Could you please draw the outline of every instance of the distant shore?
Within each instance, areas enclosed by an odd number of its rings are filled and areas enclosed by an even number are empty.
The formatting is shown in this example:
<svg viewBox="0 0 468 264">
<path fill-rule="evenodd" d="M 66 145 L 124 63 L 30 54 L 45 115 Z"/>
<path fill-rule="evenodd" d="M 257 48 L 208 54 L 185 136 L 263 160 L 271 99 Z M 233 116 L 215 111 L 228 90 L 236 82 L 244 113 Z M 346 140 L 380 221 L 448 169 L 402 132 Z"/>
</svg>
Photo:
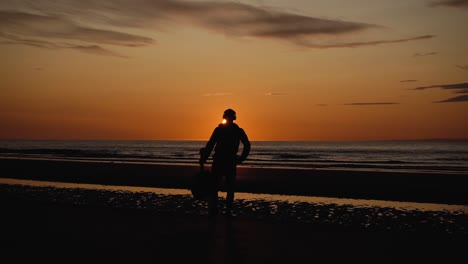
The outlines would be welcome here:
<svg viewBox="0 0 468 264">
<path fill-rule="evenodd" d="M 466 190 L 468 179 L 467 175 L 435 173 L 402 173 L 378 171 L 306 169 L 259 168 L 239 167 L 236 188 L 238 192 L 298 195 L 381 200 L 422 202 L 467 205 L 468 201 Z M 47 160 L 0 158 L 0 165 L 3 171 L 2 177 L 7 178 L 26 179 L 62 182 L 151 187 L 189 189 L 191 177 L 200 170 L 197 165 L 166 165 L 99 162 L 54 161 Z"/>
</svg>

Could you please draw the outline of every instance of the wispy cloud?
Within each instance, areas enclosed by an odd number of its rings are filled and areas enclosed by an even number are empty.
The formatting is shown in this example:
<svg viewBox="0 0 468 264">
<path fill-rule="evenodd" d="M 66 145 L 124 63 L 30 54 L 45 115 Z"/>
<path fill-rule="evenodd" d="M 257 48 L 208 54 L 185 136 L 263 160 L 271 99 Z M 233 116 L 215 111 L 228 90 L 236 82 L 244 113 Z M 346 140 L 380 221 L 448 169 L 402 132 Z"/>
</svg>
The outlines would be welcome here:
<svg viewBox="0 0 468 264">
<path fill-rule="evenodd" d="M 419 57 L 426 56 L 435 55 L 439 53 L 437 52 L 429 52 L 427 53 L 416 53 L 412 56 L 415 57 Z"/>
<path fill-rule="evenodd" d="M 289 94 L 285 93 L 273 93 L 269 92 L 271 93 L 266 93 L 263 95 L 268 96 L 286 96 Z"/>
<path fill-rule="evenodd" d="M 202 1 L 157 0 L 150 1 L 144 0 L 73 1 L 69 0 L 46 0 L 38 1 L 16 0 L 6 0 L 0 4 L 0 10 L 6 8 L 11 11 L 3 11 L 0 15 L 0 31 L 8 33 L 23 38 L 45 38 L 50 42 L 57 43 L 49 39 L 63 39 L 90 42 L 94 45 L 102 45 L 106 44 L 133 47 L 147 46 L 156 43 L 153 39 L 144 36 L 125 33 L 127 29 L 134 28 L 159 31 L 174 24 L 190 26 L 198 26 L 216 32 L 231 36 L 244 37 L 265 38 L 285 41 L 306 47 L 315 48 L 338 48 L 368 46 L 431 39 L 434 35 L 423 35 L 404 38 L 372 39 L 366 39 L 365 34 L 371 30 L 382 30 L 386 27 L 369 23 L 320 18 L 277 10 L 236 2 Z M 87 21 L 89 25 L 84 25 L 82 21 Z M 29 42 L 33 47 L 35 42 Z M 16 41 L 10 39 L 11 44 Z M 28 44 L 25 42 L 17 44 Z M 91 22 L 93 27 L 89 26 Z"/>
<path fill-rule="evenodd" d="M 464 70 L 468 70 L 468 65 L 456 65 L 457 68 Z"/>
<path fill-rule="evenodd" d="M 123 58 L 128 58 L 128 56 L 122 55 L 118 53 L 105 49 L 100 46 L 96 45 L 73 45 L 75 46 L 70 46 L 66 48 L 73 49 L 87 53 L 99 55 L 110 56 L 118 57 Z"/>
<path fill-rule="evenodd" d="M 309 43 L 301 41 L 297 43 L 303 44 L 302 45 L 314 48 L 350 48 L 364 46 L 372 46 L 384 44 L 388 44 L 406 42 L 417 40 L 421 40 L 434 38 L 436 36 L 432 35 L 423 35 L 425 36 L 420 36 L 409 38 L 398 39 L 388 40 L 378 40 L 370 41 L 350 42 L 346 43 L 328 44 L 319 44 Z"/>
<path fill-rule="evenodd" d="M 350 103 L 346 104 L 343 105 L 356 106 L 369 106 L 386 105 L 397 105 L 400 103 L 392 102 L 358 102 L 354 103 Z"/>
<path fill-rule="evenodd" d="M 96 29 L 78 25 L 62 16 L 52 15 L 40 15 L 22 12 L 0 11 L 0 15 L 1 31 L 5 34 L 46 38 L 51 38 L 83 41 L 88 42 L 107 44 L 125 46 L 131 47 L 148 45 L 153 43 L 153 40 L 149 38 L 110 30 Z"/>
<path fill-rule="evenodd" d="M 406 83 L 411 82 L 417 82 L 418 80 L 409 79 L 407 80 L 401 80 L 400 82 Z"/>
<path fill-rule="evenodd" d="M 231 93 L 206 93 L 201 96 L 204 96 L 208 97 L 211 96 L 228 96 L 233 94 Z"/>
<path fill-rule="evenodd" d="M 433 102 L 436 103 L 443 103 L 460 102 L 468 102 L 468 95 L 460 95 L 462 96 L 458 96 L 444 100 L 440 101 Z"/>
<path fill-rule="evenodd" d="M 98 45 L 81 45 L 65 43 L 57 43 L 46 41 L 34 39 L 25 39 L 10 35 L 2 34 L 0 31 L 0 44 L 7 45 L 24 45 L 48 49 L 70 49 L 92 54 L 117 57 L 124 58 L 128 57 L 120 54 L 104 48 Z M 7 40 L 1 40 L 2 38 Z"/>
<path fill-rule="evenodd" d="M 468 83 L 459 83 L 455 84 L 449 84 L 435 85 L 418 87 L 411 89 L 414 90 L 423 90 L 435 88 L 438 88 L 446 90 L 464 90 L 467 94 L 468 92 Z"/>
<path fill-rule="evenodd" d="M 451 84 L 435 85 L 419 87 L 414 88 L 411 90 L 424 90 L 438 88 L 438 89 L 449 90 L 456 94 L 468 94 L 468 83 L 457 83 L 455 84 Z M 463 96 L 458 96 L 444 100 L 435 102 L 433 103 L 444 103 L 457 102 L 461 102 L 468 101 L 468 95 L 461 95 Z"/>
<path fill-rule="evenodd" d="M 441 0 L 443 1 L 438 1 L 432 2 L 428 5 L 435 7 L 442 6 L 456 7 L 461 8 L 467 8 L 468 6 L 468 0 Z"/>
<path fill-rule="evenodd" d="M 145 37 L 109 30 L 97 29 L 78 25 L 74 22 L 67 19 L 63 16 L 53 15 L 43 15 L 14 11 L 4 11 L 0 10 L 0 39 L 2 44 L 18 44 L 51 49 L 60 49 L 67 48 L 95 54 L 111 56 L 123 57 L 96 44 L 88 45 L 79 44 L 79 42 L 87 42 L 132 47 L 145 46 L 155 43 L 152 39 Z"/>
</svg>

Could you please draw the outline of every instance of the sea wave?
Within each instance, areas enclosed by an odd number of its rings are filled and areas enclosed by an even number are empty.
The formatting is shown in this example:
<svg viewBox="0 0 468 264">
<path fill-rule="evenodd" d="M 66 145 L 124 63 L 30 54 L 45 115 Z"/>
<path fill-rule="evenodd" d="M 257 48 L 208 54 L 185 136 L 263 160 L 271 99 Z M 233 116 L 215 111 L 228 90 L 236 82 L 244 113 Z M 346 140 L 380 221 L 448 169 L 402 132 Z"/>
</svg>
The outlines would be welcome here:
<svg viewBox="0 0 468 264">
<path fill-rule="evenodd" d="M 252 149 L 248 159 L 242 166 L 261 167 L 275 167 L 310 169 L 349 169 L 411 171 L 435 171 L 468 174 L 468 142 L 353 142 L 349 143 L 325 142 L 252 142 Z M 13 140 L 2 140 L 0 144 L 0 156 L 9 157 L 20 157 L 74 159 L 92 160 L 116 162 L 138 162 L 176 164 L 198 164 L 199 150 L 207 142 L 197 141 L 93 141 Z"/>
</svg>

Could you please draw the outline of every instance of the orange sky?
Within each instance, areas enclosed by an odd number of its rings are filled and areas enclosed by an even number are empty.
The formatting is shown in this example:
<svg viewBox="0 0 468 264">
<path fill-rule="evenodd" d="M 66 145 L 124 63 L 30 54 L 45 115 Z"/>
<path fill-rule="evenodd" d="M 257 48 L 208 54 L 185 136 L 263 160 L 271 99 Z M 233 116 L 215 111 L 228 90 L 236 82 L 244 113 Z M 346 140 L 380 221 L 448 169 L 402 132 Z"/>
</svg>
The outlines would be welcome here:
<svg viewBox="0 0 468 264">
<path fill-rule="evenodd" d="M 319 1 L 294 0 L 290 1 L 182 1 L 168 0 L 142 1 L 36 1 L 8 0 L 0 2 L 0 138 L 61 139 L 134 139 L 151 140 L 207 139 L 227 108 L 236 109 L 238 116 L 237 123 L 246 130 L 251 140 L 394 140 L 446 138 L 468 138 L 468 36 L 465 29 L 468 22 L 468 1 L 323 0 Z"/>
</svg>

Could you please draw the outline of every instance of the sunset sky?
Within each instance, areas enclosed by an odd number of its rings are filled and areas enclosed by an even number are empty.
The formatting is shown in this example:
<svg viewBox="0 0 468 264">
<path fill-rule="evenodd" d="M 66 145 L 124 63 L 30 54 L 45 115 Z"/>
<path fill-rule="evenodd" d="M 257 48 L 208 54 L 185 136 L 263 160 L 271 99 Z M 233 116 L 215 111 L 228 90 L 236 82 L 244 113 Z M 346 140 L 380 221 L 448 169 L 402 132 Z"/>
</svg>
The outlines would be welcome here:
<svg viewBox="0 0 468 264">
<path fill-rule="evenodd" d="M 156 0 L 60 0 L 52 1 L 0 0 L 0 139 L 123 139 L 146 140 L 206 140 L 222 118 L 223 111 L 229 107 L 237 111 L 237 124 L 245 129 L 251 140 L 305 140 L 318 141 L 444 139 L 468 139 L 468 0 L 314 0 L 198 1 Z"/>
</svg>

